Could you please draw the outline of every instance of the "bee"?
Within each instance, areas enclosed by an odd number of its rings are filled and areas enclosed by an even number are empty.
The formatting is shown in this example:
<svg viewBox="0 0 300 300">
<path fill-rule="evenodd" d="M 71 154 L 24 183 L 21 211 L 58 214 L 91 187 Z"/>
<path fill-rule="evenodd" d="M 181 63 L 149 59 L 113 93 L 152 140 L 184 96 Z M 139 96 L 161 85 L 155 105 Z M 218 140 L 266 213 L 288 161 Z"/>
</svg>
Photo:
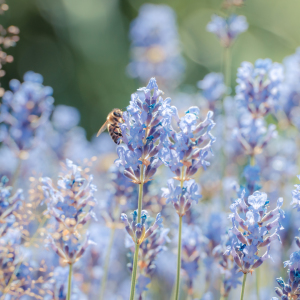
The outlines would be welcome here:
<svg viewBox="0 0 300 300">
<path fill-rule="evenodd" d="M 97 134 L 97 137 L 103 132 L 107 129 L 113 141 L 118 145 L 120 144 L 122 135 L 121 130 L 119 126 L 119 123 L 123 123 L 124 121 L 122 115 L 123 117 L 123 112 L 119 109 L 115 108 L 108 114 L 106 122 L 105 122 L 99 130 Z"/>
</svg>

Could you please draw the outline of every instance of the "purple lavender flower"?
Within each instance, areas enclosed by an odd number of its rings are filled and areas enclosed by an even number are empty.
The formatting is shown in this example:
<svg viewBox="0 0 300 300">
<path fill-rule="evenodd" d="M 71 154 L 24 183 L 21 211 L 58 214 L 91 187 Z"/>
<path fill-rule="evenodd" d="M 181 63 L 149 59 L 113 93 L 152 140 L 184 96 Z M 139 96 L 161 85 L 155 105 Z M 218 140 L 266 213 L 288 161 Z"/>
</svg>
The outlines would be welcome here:
<svg viewBox="0 0 300 300">
<path fill-rule="evenodd" d="M 265 116 L 270 112 L 273 112 L 277 110 L 279 105 L 280 87 L 284 78 L 283 67 L 280 63 L 274 63 L 269 59 L 258 59 L 254 66 L 249 62 L 242 62 L 239 69 L 238 67 L 236 93 L 235 99 L 252 114 L 254 118 Z"/>
<path fill-rule="evenodd" d="M 202 94 L 205 99 L 209 102 L 209 109 L 213 111 L 215 108 L 216 102 L 222 98 L 225 93 L 227 89 L 225 84 L 224 83 L 224 77 L 222 73 L 209 73 L 202 80 L 198 82 L 198 87 L 202 90 Z"/>
<path fill-rule="evenodd" d="M 176 86 L 181 80 L 185 68 L 183 59 L 181 55 L 180 43 L 177 28 L 175 12 L 169 6 L 165 5 L 144 4 L 140 9 L 138 17 L 131 23 L 130 31 L 131 47 L 131 61 L 127 69 L 130 76 L 139 79 L 144 83 L 152 76 L 156 77 L 160 84 L 167 86 Z"/>
<path fill-rule="evenodd" d="M 184 182 L 182 188 L 179 183 L 176 187 L 174 184 L 174 179 L 168 179 L 168 188 L 162 188 L 163 194 L 162 192 L 162 197 L 165 198 L 167 203 L 172 201 L 172 203 L 176 211 L 179 216 L 184 216 L 191 206 L 193 201 L 197 203 L 202 196 L 199 194 L 200 188 L 198 184 L 192 179 Z"/>
<path fill-rule="evenodd" d="M 124 213 L 121 214 L 121 220 L 124 224 L 127 232 L 132 239 L 132 241 L 136 244 L 141 245 L 145 239 L 146 239 L 152 235 L 155 231 L 157 229 L 162 227 L 162 222 L 161 213 L 157 214 L 155 221 L 152 226 L 146 222 L 148 217 L 148 213 L 146 210 L 142 210 L 141 216 L 141 220 L 137 220 L 138 216 L 137 210 L 132 213 L 132 221 L 130 224 L 127 215 Z M 139 223 L 136 222 L 139 221 Z"/>
<path fill-rule="evenodd" d="M 67 159 L 66 164 L 67 172 L 57 181 L 57 187 L 54 186 L 50 178 L 43 178 L 43 188 L 48 208 L 48 213 L 57 221 L 57 227 L 54 233 L 50 236 L 51 246 L 56 253 L 67 263 L 72 264 L 79 260 L 88 246 L 92 242 L 87 238 L 83 241 L 82 234 L 82 227 L 92 218 L 96 219 L 93 209 L 96 203 L 94 196 L 96 190 L 96 186 L 92 184 L 93 177 L 90 175 L 87 179 L 85 176 L 80 167 L 76 165 L 71 161 Z"/>
<path fill-rule="evenodd" d="M 161 97 L 162 91 L 159 90 L 154 77 L 149 82 L 147 86 L 138 90 L 140 94 L 132 94 L 130 104 L 127 109 L 123 114 L 124 123 L 120 124 L 122 132 L 122 139 L 126 146 L 121 146 L 116 149 L 119 157 L 115 162 L 117 166 L 124 166 L 124 175 L 129 178 L 132 182 L 139 184 L 141 175 L 144 183 L 148 182 L 156 172 L 157 168 L 162 164 L 161 160 L 158 158 L 158 154 L 171 130 L 171 120 L 172 116 L 176 116 L 177 112 L 176 108 L 171 106 L 169 98 L 165 100 Z"/>
<path fill-rule="evenodd" d="M 200 111 L 198 107 L 191 107 L 181 119 L 176 119 L 179 130 L 177 131 L 171 128 L 169 132 L 169 137 L 164 142 L 164 146 L 160 152 L 160 158 L 166 166 L 170 168 L 172 172 L 176 174 L 176 179 L 180 181 L 187 180 L 197 172 L 200 167 L 205 168 L 211 164 L 206 159 L 211 151 L 211 147 L 216 139 L 211 133 L 211 131 L 215 124 L 212 119 L 213 114 L 210 110 L 203 121 L 204 122 L 198 122 Z"/>
<path fill-rule="evenodd" d="M 206 30 L 213 33 L 219 38 L 220 42 L 223 47 L 230 47 L 237 37 L 239 35 L 244 32 L 248 29 L 248 24 L 245 16 L 238 16 L 234 14 L 233 14 L 228 18 L 226 19 L 222 17 L 217 15 L 212 15 L 211 20 L 207 25 Z"/>
<path fill-rule="evenodd" d="M 284 263 L 284 267 L 289 267 L 288 271 L 289 279 L 286 284 L 282 278 L 276 278 L 277 284 L 280 286 L 275 288 L 275 292 L 282 300 L 295 299 L 299 299 L 300 295 L 299 283 L 300 271 L 300 251 L 294 251 L 290 256 L 290 260 L 285 262 Z M 279 299 L 275 297 L 271 299 L 275 299 Z M 300 246 L 299 242 L 298 244 L 297 242 L 298 247 Z"/>
<path fill-rule="evenodd" d="M 274 210 L 267 212 L 267 207 L 269 202 L 265 193 L 256 191 L 248 197 L 247 204 L 243 198 L 244 194 L 234 203 L 230 207 L 232 213 L 230 217 L 233 226 L 231 230 L 236 237 L 235 241 L 233 240 L 231 245 L 225 253 L 227 254 L 231 253 L 236 263 L 244 274 L 245 274 L 258 267 L 269 257 L 270 243 L 275 240 L 281 240 L 277 232 L 283 228 L 280 221 L 284 217 L 284 213 L 281 209 L 284 200 L 280 197 L 277 202 L 277 206 Z M 269 247 L 266 253 L 262 255 L 259 254 L 260 249 L 267 246 Z M 238 213 L 239 209 L 246 217 L 245 221 Z M 276 230 L 271 234 L 272 229 Z M 270 222 L 266 224 L 269 220 Z"/>
<path fill-rule="evenodd" d="M 27 151 L 33 148 L 38 137 L 40 129 L 48 120 L 53 108 L 53 104 L 54 100 L 51 96 L 53 92 L 52 88 L 43 85 L 43 77 L 39 74 L 30 71 L 24 74 L 24 82 L 22 83 L 15 79 L 10 81 L 10 85 L 11 91 L 6 91 L 2 99 L 3 103 L 1 106 L 0 120 L 1 126 L 1 135 L 5 143 L 18 155 L 25 160 L 28 156 Z"/>
<path fill-rule="evenodd" d="M 268 128 L 266 128 L 264 119 L 260 118 L 254 120 L 249 113 L 245 112 L 240 115 L 240 121 L 239 128 L 234 129 L 233 135 L 239 142 L 243 149 L 245 154 L 250 156 L 254 156 L 258 154 L 262 153 L 263 150 L 268 144 L 271 139 L 277 137 L 276 125 L 270 124 Z"/>
</svg>

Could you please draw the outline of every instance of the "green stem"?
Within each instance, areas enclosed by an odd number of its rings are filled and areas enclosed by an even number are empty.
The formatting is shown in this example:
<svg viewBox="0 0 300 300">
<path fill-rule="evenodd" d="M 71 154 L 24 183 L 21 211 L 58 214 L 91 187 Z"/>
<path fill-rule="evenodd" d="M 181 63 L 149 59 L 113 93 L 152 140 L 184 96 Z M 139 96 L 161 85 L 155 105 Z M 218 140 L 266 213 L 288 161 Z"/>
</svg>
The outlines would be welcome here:
<svg viewBox="0 0 300 300">
<path fill-rule="evenodd" d="M 69 264 L 69 269 L 68 284 L 68 291 L 66 300 L 70 300 L 71 298 L 71 292 L 72 278 L 72 274 L 73 264 Z"/>
<path fill-rule="evenodd" d="M 221 294 L 220 300 L 227 300 L 229 298 L 227 297 L 226 297 L 222 295 Z"/>
<path fill-rule="evenodd" d="M 255 157 L 253 154 L 250 158 L 250 164 L 251 166 L 255 166 Z"/>
<path fill-rule="evenodd" d="M 259 294 L 259 268 L 257 268 L 256 271 L 256 288 L 257 300 L 259 300 L 260 299 Z"/>
<path fill-rule="evenodd" d="M 138 257 L 140 245 L 136 241 L 134 257 L 133 264 L 132 274 L 131 287 L 130 296 L 130 300 L 134 300 L 136 283 L 137 266 L 138 262 Z M 144 165 L 141 166 L 140 181 L 139 187 L 138 206 L 138 217 L 137 219 L 139 223 L 141 218 L 142 204 L 143 195 L 144 175 L 143 173 L 144 169 Z"/>
<path fill-rule="evenodd" d="M 136 243 L 135 248 L 134 258 L 133 265 L 132 276 L 131 285 L 130 300 L 134 300 L 135 292 L 136 281 L 137 267 L 138 259 L 139 247 L 141 247 L 137 244 Z"/>
<path fill-rule="evenodd" d="M 247 274 L 248 273 L 244 274 L 242 287 L 240 300 L 243 300 L 244 296 L 245 285 L 246 281 Z"/>
<path fill-rule="evenodd" d="M 180 280 L 181 262 L 181 242 L 182 224 L 182 216 L 179 216 L 179 228 L 178 241 L 178 245 L 177 262 L 177 270 L 176 283 L 175 300 L 179 300 L 179 294 Z"/>
<path fill-rule="evenodd" d="M 229 96 L 231 93 L 231 60 L 230 51 L 230 47 L 225 47 L 224 50 L 224 72 L 225 82 L 226 86 L 230 89 Z"/>
<path fill-rule="evenodd" d="M 109 265 L 110 255 L 112 249 L 114 238 L 115 230 L 114 226 L 111 230 L 110 236 L 110 240 L 109 243 L 105 257 L 104 273 L 102 279 L 100 295 L 100 300 L 103 300 L 104 298 L 105 289 L 108 275 L 108 269 Z"/>
</svg>

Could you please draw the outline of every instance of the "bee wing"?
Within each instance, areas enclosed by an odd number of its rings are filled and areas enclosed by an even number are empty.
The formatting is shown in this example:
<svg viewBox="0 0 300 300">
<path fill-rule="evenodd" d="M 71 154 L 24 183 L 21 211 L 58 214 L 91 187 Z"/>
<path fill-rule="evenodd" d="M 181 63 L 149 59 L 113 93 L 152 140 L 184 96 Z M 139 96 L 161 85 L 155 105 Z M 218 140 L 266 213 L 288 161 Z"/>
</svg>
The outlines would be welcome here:
<svg viewBox="0 0 300 300">
<path fill-rule="evenodd" d="M 99 130 L 97 134 L 97 137 L 106 130 L 108 123 L 108 121 L 106 121 Z"/>
</svg>

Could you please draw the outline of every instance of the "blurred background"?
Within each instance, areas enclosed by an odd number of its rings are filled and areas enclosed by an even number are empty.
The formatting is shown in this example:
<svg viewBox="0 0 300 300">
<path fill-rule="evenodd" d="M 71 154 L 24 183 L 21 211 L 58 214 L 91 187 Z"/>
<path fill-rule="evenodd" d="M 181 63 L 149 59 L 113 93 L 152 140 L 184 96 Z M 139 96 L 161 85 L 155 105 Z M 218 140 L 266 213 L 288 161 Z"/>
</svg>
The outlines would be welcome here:
<svg viewBox="0 0 300 300">
<path fill-rule="evenodd" d="M 222 0 L 173 0 L 167 1 L 119 0 L 51 0 L 22 0 L 12 1 L 8 0 L 9 10 L 0 17 L 4 26 L 14 25 L 20 28 L 20 40 L 15 48 L 10 48 L 7 52 L 14 56 L 14 63 L 5 65 L 6 76 L 1 79 L 3 87 L 7 89 L 9 80 L 13 78 L 21 79 L 26 71 L 32 70 L 43 75 L 45 85 L 53 86 L 54 92 L 55 104 L 64 104 L 77 107 L 81 113 L 81 126 L 85 128 L 89 139 L 104 122 L 108 113 L 113 107 L 125 108 L 130 98 L 130 94 L 142 85 L 140 81 L 128 76 L 127 66 L 130 61 L 130 47 L 129 30 L 131 21 L 137 17 L 139 9 L 144 3 L 166 4 L 173 8 L 177 15 L 177 22 L 182 53 L 185 63 L 186 71 L 177 90 L 193 92 L 197 91 L 196 83 L 211 71 L 220 72 L 223 50 L 217 38 L 206 30 L 206 25 L 210 20 L 213 13 L 224 15 Z M 249 29 L 238 38 L 232 48 L 231 84 L 233 89 L 235 84 L 236 70 L 240 63 L 245 60 L 253 62 L 258 58 L 269 58 L 280 63 L 284 57 L 293 53 L 300 44 L 300 19 L 298 15 L 300 4 L 299 0 L 248 0 L 241 8 L 236 8 L 235 13 L 245 15 L 249 24 Z"/>
</svg>

